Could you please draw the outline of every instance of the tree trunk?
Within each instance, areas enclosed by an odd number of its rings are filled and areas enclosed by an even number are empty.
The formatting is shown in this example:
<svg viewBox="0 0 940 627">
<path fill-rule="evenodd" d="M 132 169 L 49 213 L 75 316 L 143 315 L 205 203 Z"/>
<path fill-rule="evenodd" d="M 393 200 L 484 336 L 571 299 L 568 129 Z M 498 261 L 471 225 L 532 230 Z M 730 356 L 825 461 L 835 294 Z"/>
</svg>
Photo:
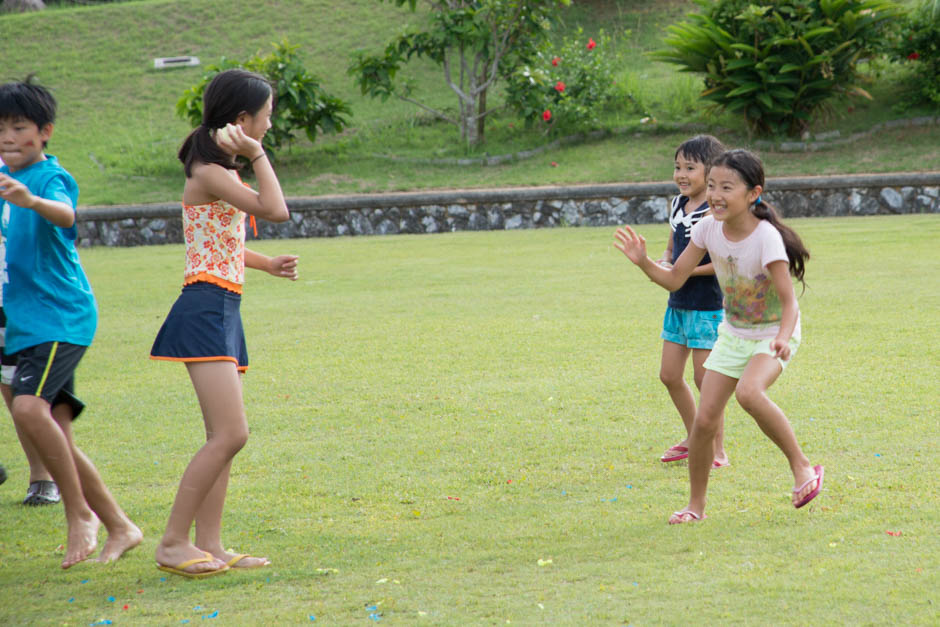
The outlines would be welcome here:
<svg viewBox="0 0 940 627">
<path fill-rule="evenodd" d="M 485 140 L 485 125 L 486 117 L 480 117 L 477 121 L 477 139 L 479 143 L 483 143 Z M 486 112 L 487 89 L 484 89 L 480 94 L 478 98 L 477 108 L 478 114 L 482 114 Z"/>
<path fill-rule="evenodd" d="M 21 12 L 42 10 L 42 9 L 46 8 L 44 2 L 41 0 L 3 0 L 2 4 L 0 4 L 0 12 Z"/>
</svg>

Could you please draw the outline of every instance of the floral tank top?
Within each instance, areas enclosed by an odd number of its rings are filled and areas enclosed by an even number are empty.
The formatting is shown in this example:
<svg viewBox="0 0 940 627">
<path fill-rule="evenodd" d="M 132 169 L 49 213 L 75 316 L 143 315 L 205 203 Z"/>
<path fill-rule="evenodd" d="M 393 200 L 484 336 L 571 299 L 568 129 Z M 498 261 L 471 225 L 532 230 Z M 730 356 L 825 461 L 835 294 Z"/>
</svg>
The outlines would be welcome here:
<svg viewBox="0 0 940 627">
<path fill-rule="evenodd" d="M 183 205 L 183 230 L 186 258 L 184 277 L 184 286 L 201 281 L 214 284 L 241 295 L 244 281 L 245 259 L 245 213 L 224 200 L 195 206 Z"/>
</svg>

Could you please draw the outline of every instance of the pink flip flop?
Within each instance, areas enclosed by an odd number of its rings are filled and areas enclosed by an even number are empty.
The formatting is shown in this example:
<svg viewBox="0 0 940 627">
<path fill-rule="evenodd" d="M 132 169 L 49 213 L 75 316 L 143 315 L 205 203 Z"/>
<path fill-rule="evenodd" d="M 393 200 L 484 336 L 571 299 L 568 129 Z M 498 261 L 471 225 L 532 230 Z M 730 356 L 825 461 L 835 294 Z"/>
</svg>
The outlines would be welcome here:
<svg viewBox="0 0 940 627">
<path fill-rule="evenodd" d="M 683 511 L 674 512 L 669 521 L 669 524 L 684 524 L 690 522 L 698 522 L 707 518 L 706 514 L 699 515 L 689 510 L 681 510 Z M 686 520 L 684 516 L 691 516 L 692 520 Z M 674 518 L 676 522 L 673 522 Z"/>
<path fill-rule="evenodd" d="M 806 505 L 818 495 L 821 489 L 823 483 L 824 467 L 820 465 L 814 467 L 815 476 L 811 478 L 798 487 L 793 490 L 793 494 L 797 494 L 804 488 L 813 481 L 818 480 L 817 487 L 801 499 L 801 500 L 794 504 L 794 508 L 800 508 Z"/>
<path fill-rule="evenodd" d="M 666 452 L 660 459 L 661 462 L 666 463 L 682 460 L 688 458 L 688 448 L 684 446 L 678 445 L 669 448 Z M 675 451 L 679 453 L 678 455 L 667 455 L 671 451 Z"/>
</svg>

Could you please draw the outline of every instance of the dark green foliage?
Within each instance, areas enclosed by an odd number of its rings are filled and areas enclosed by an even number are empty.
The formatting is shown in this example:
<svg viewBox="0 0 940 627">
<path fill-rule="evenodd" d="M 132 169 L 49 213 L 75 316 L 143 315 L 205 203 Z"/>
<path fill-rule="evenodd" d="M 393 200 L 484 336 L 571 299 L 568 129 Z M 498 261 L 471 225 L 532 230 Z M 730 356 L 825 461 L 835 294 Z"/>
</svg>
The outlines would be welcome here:
<svg viewBox="0 0 940 627">
<path fill-rule="evenodd" d="M 829 100 L 836 96 L 868 95 L 858 84 L 857 64 L 861 59 L 884 51 L 887 32 L 901 14 L 901 8 L 894 3 L 881 0 L 785 0 L 760 5 L 744 0 L 693 0 L 703 8 L 700 14 L 688 14 L 688 20 L 669 27 L 665 42 L 671 48 L 650 53 L 653 58 L 679 65 L 686 71 L 704 74 L 706 88 L 702 96 L 723 109 L 740 113 L 744 116 L 750 130 L 760 134 L 782 133 L 797 134 L 806 128 Z"/>
<path fill-rule="evenodd" d="M 348 125 L 347 115 L 351 115 L 351 109 L 345 101 L 326 92 L 320 85 L 320 79 L 306 70 L 297 52 L 299 46 L 291 45 L 285 40 L 279 44 L 275 44 L 273 52 L 265 56 L 256 55 L 241 63 L 223 57 L 217 65 L 210 65 L 206 74 L 198 84 L 184 92 L 176 106 L 176 113 L 196 126 L 202 122 L 203 92 L 210 81 L 218 72 L 233 68 L 243 68 L 264 75 L 276 89 L 276 105 L 271 119 L 272 127 L 264 138 L 264 146 L 270 152 L 293 141 L 295 131 L 302 129 L 310 141 L 314 141 L 319 133 L 333 133 L 341 131 Z"/>
</svg>

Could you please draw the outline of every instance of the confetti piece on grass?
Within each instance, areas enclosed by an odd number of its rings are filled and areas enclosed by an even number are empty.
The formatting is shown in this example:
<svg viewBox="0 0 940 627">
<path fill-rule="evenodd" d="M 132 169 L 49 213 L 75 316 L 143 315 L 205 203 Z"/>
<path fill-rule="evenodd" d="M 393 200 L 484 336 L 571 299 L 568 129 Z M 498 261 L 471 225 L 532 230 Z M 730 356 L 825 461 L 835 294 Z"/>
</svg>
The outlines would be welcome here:
<svg viewBox="0 0 940 627">
<path fill-rule="evenodd" d="M 110 596 L 108 597 L 107 598 L 108 602 L 109 602 L 113 603 L 116 600 L 114 596 Z"/>
<path fill-rule="evenodd" d="M 219 613 L 217 609 L 216 611 L 202 617 L 204 619 L 213 619 L 217 617 Z"/>
<path fill-rule="evenodd" d="M 891 536 L 897 537 L 902 535 L 902 531 L 894 531 L 886 530 L 886 532 L 885 533 Z"/>
<path fill-rule="evenodd" d="M 553 561 L 551 558 L 547 559 L 543 559 L 539 558 L 537 562 L 538 566 L 545 566 L 553 563 Z"/>
<path fill-rule="evenodd" d="M 458 501 L 460 500 L 460 497 L 451 496 L 447 496 L 448 501 L 449 500 L 453 500 Z"/>
</svg>

